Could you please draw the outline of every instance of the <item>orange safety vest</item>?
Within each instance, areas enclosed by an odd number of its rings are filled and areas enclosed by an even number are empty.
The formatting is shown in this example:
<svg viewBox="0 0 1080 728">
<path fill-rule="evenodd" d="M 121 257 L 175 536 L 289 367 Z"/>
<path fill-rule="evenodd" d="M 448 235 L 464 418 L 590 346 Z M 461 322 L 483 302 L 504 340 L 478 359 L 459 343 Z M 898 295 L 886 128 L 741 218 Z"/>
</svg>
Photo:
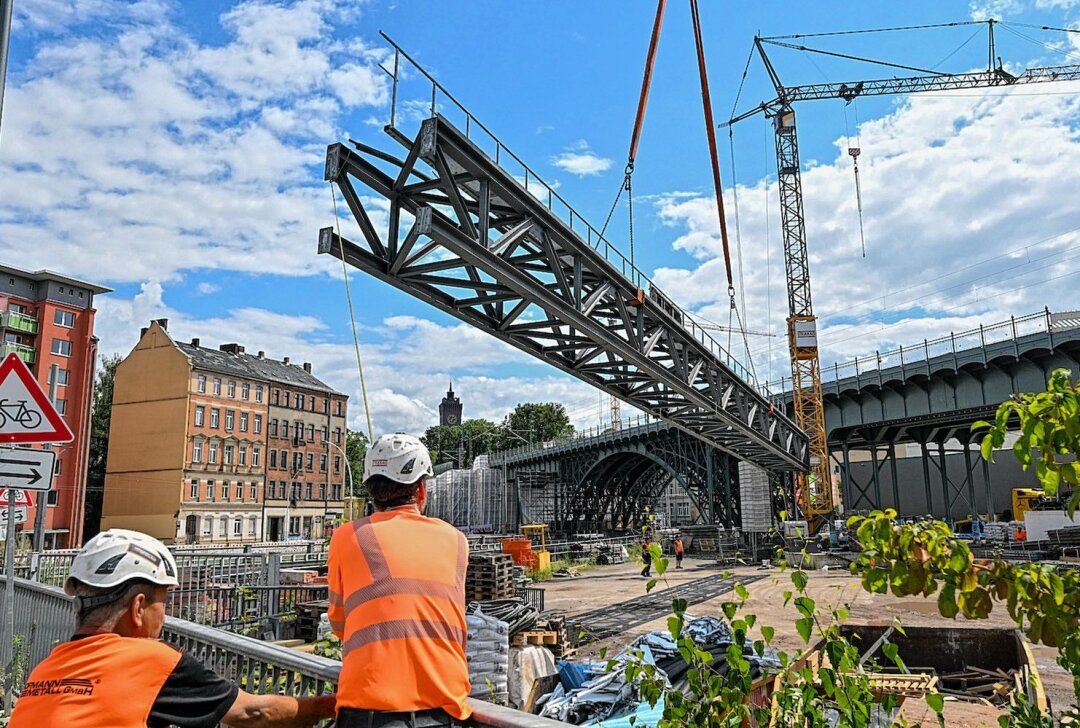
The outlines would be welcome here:
<svg viewBox="0 0 1080 728">
<path fill-rule="evenodd" d="M 681 539 L 677 539 L 674 544 L 674 549 L 676 554 L 684 554 L 684 547 L 683 543 Z"/>
<path fill-rule="evenodd" d="M 150 711 L 163 685 L 181 658 L 181 653 L 168 645 L 151 639 L 127 638 L 113 632 L 85 637 L 58 645 L 31 673 L 25 688 L 16 703 L 9 728 L 41 728 L 45 726 L 108 726 L 112 728 L 146 728 Z"/>
<path fill-rule="evenodd" d="M 465 647 L 467 633 L 464 590 L 468 553 L 466 538 L 446 522 L 422 516 L 414 505 L 377 513 L 338 528 L 331 539 L 328 562 L 329 608 L 328 616 L 332 629 L 342 640 L 342 663 L 337 694 L 337 706 L 391 712 L 440 708 L 461 721 L 472 713 L 466 701 L 471 689 Z"/>
</svg>

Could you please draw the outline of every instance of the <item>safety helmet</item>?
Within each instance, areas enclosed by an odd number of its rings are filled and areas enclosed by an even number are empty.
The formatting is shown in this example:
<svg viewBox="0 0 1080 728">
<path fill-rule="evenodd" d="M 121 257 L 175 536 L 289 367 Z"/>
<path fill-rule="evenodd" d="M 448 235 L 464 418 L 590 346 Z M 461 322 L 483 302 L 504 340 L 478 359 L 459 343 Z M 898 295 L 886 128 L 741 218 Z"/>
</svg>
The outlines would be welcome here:
<svg viewBox="0 0 1080 728">
<path fill-rule="evenodd" d="M 368 449 L 365 456 L 364 471 L 364 483 L 374 476 L 383 476 L 401 484 L 412 484 L 424 477 L 434 477 L 429 450 L 419 439 L 410 435 L 397 433 L 380 436 Z"/>
<path fill-rule="evenodd" d="M 110 589 L 136 579 L 142 580 L 161 586 L 178 586 L 177 565 L 174 557 L 166 546 L 158 540 L 141 532 L 122 529 L 111 529 L 100 533 L 88 541 L 74 558 L 65 587 L 67 595 L 75 595 L 75 580 L 92 587 Z"/>
</svg>

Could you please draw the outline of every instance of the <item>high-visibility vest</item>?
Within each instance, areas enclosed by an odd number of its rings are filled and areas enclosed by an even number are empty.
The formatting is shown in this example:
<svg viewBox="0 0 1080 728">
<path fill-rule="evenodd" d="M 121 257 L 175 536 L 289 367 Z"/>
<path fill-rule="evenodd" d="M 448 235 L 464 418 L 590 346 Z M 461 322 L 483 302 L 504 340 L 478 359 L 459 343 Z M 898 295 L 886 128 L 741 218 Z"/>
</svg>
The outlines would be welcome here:
<svg viewBox="0 0 1080 728">
<path fill-rule="evenodd" d="M 378 513 L 338 528 L 330 542 L 328 573 L 330 626 L 342 640 L 342 663 L 337 694 L 337 706 L 392 712 L 440 708 L 462 721 L 471 713 L 466 701 L 470 688 L 465 646 L 467 633 L 464 589 L 468 552 L 465 536 L 444 521 L 423 517 L 413 505 Z"/>
<path fill-rule="evenodd" d="M 684 543 L 680 540 L 676 540 L 674 544 L 675 552 L 677 554 L 684 554 Z"/>
<path fill-rule="evenodd" d="M 181 652 L 156 640 L 123 637 L 113 632 L 85 637 L 60 644 L 31 673 L 25 688 L 16 703 L 9 728 L 41 728 L 45 726 L 62 726 L 74 728 L 105 726 L 112 728 L 146 728 L 151 709 L 163 685 L 181 658 Z"/>
</svg>

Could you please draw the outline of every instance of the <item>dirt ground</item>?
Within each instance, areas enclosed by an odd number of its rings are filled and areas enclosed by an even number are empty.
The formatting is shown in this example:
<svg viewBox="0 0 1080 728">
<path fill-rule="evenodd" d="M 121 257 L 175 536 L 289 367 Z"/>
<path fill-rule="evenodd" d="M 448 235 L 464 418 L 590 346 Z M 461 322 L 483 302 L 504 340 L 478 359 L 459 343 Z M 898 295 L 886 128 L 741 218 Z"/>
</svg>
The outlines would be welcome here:
<svg viewBox="0 0 1080 728">
<path fill-rule="evenodd" d="M 1014 627 L 1004 608 L 996 608 L 989 619 L 976 622 L 945 619 L 939 615 L 934 600 L 868 594 L 861 589 L 858 580 L 845 571 L 834 570 L 827 572 L 809 572 L 808 593 L 821 607 L 847 605 L 851 624 L 891 624 L 896 616 L 904 626 L 997 627 Z M 595 609 L 643 596 L 647 580 L 639 575 L 640 567 L 629 562 L 621 565 L 599 567 L 572 578 L 555 579 L 545 583 L 545 609 L 580 617 Z M 793 606 L 783 606 L 783 591 L 792 590 L 789 573 L 775 569 L 763 571 L 753 567 L 741 567 L 731 571 L 737 574 L 765 575 L 762 579 L 748 586 L 749 598 L 746 611 L 757 615 L 758 625 L 772 625 L 775 629 L 774 647 L 790 652 L 800 652 L 804 646 L 793 625 L 797 615 Z M 1042 646 L 1031 646 L 1051 705 L 1066 706 L 1073 702 L 1071 679 L 1055 662 L 1056 651 Z M 946 725 L 959 727 L 996 726 L 999 710 L 982 705 L 946 699 Z M 578 660 L 596 659 L 601 648 L 607 646 L 609 656 L 642 633 L 666 629 L 666 614 L 656 620 L 638 626 L 619 636 L 580 646 Z M 724 571 L 711 561 L 687 557 L 682 570 L 674 570 L 674 564 L 655 589 L 669 588 Z M 937 725 L 935 717 L 922 700 L 909 700 L 901 713 L 907 720 L 927 726 Z M 695 615 L 720 615 L 720 604 L 734 597 L 729 594 L 692 606 L 689 611 Z"/>
</svg>

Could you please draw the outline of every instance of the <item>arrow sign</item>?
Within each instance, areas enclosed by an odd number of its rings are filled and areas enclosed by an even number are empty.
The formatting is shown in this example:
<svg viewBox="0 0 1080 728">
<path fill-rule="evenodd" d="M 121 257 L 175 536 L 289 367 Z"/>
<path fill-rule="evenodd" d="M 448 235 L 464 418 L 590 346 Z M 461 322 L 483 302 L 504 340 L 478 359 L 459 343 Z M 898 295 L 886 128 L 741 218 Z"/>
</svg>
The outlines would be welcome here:
<svg viewBox="0 0 1080 728">
<path fill-rule="evenodd" d="M 74 435 L 20 357 L 12 352 L 0 364 L 0 443 L 27 443 L 70 442 Z"/>
<path fill-rule="evenodd" d="M 14 524 L 22 524 L 27 522 L 28 518 L 28 508 L 25 506 L 19 506 L 15 508 L 15 515 Z M 0 524 L 7 525 L 8 515 L 7 507 L 0 510 Z"/>
<path fill-rule="evenodd" d="M 56 456 L 55 452 L 44 450 L 14 449 L 0 449 L 0 485 L 13 488 L 46 491 L 51 489 Z"/>
<path fill-rule="evenodd" d="M 2 488 L 0 491 L 0 507 L 6 508 L 8 505 L 9 494 L 13 494 L 14 499 L 17 507 L 26 506 L 30 506 L 30 500 L 27 494 L 23 490 Z"/>
</svg>

